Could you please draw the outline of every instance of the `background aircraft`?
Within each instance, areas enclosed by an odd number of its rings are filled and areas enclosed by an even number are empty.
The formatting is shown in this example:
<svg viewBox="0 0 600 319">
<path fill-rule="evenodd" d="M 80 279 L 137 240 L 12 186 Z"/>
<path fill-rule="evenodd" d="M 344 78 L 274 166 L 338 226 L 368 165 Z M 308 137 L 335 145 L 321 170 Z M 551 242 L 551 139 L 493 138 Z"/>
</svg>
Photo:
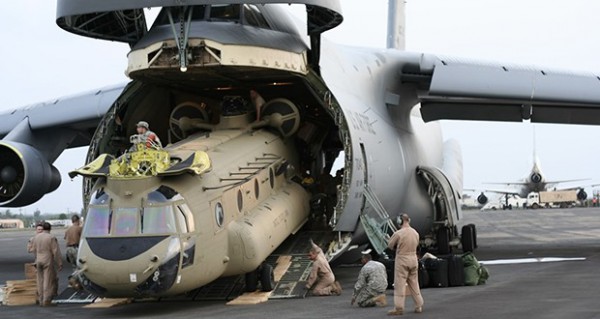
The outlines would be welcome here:
<svg viewBox="0 0 600 319">
<path fill-rule="evenodd" d="M 553 180 L 548 180 L 546 176 L 542 171 L 540 161 L 537 155 L 537 146 L 535 126 L 533 129 L 533 157 L 532 155 L 533 164 L 529 173 L 520 180 L 509 182 L 486 182 L 487 185 L 501 185 L 507 188 L 502 189 L 492 188 L 485 188 L 477 190 L 473 189 L 467 189 L 471 191 L 482 191 L 477 197 L 478 204 L 485 205 L 488 201 L 488 197 L 484 192 L 502 194 L 508 201 L 508 195 L 517 195 L 522 198 L 527 198 L 528 194 L 532 192 L 570 190 L 578 190 L 577 196 L 579 200 L 584 200 L 588 197 L 584 187 L 592 187 L 597 186 L 589 183 L 576 185 L 572 183 L 588 180 L 589 179 L 575 179 Z M 565 164 L 566 171 L 576 167 L 576 164 Z"/>
<path fill-rule="evenodd" d="M 516 72 L 509 75 L 507 80 L 511 81 L 513 77 L 518 78 L 522 76 L 526 78 L 534 78 L 541 77 L 542 84 L 539 86 L 543 89 L 547 85 L 547 89 L 554 86 L 558 83 L 573 83 L 566 80 L 581 80 L 579 89 L 594 85 L 587 81 L 587 77 L 574 77 L 541 70 L 542 71 L 527 71 L 505 66 L 504 68 L 480 65 L 474 65 L 469 63 L 455 62 L 451 60 L 439 60 L 432 56 L 406 55 L 395 55 L 393 53 L 388 56 L 392 61 L 397 61 L 401 71 L 403 78 L 401 82 L 395 82 L 402 88 L 410 89 L 420 95 L 414 96 L 408 95 L 409 99 L 397 101 L 395 95 L 401 96 L 400 91 L 393 93 L 397 89 L 391 88 L 392 94 L 385 97 L 386 103 L 391 105 L 407 103 L 408 106 L 418 100 L 422 101 L 422 112 L 425 120 L 429 121 L 444 118 L 458 118 L 456 114 L 461 114 L 468 119 L 495 119 L 491 115 L 475 112 L 465 112 L 467 109 L 473 111 L 473 101 L 476 104 L 490 104 L 489 98 L 493 100 L 492 107 L 504 107 L 508 110 L 506 114 L 505 120 L 520 120 L 524 118 L 530 118 L 541 121 L 561 121 L 565 118 L 558 118 L 553 112 L 556 108 L 561 109 L 564 107 L 559 99 L 550 105 L 546 103 L 551 102 L 557 97 L 549 95 L 544 95 L 544 91 L 542 90 L 539 97 L 537 96 L 530 100 L 531 95 L 523 95 L 524 92 L 518 92 L 520 86 L 512 87 L 509 86 L 493 92 L 492 96 L 485 95 L 490 92 L 486 90 L 480 90 L 474 83 L 481 83 L 482 79 L 494 78 L 499 75 L 501 77 L 508 75 L 502 72 Z M 410 181 L 403 186 L 400 184 L 405 183 L 397 180 L 393 181 L 395 174 L 386 173 L 386 176 L 381 175 L 382 171 L 368 171 L 374 174 L 372 180 L 381 182 L 378 187 L 374 189 L 376 194 L 381 197 L 383 193 L 382 203 L 389 209 L 395 211 L 399 211 L 403 204 L 410 211 L 426 211 L 427 209 L 419 209 L 419 205 L 427 205 L 423 197 L 423 188 L 415 194 L 421 193 L 421 199 L 412 196 L 411 200 L 400 203 L 396 194 L 392 199 L 384 189 L 389 190 L 405 191 L 409 189 L 419 189 L 416 181 Z M 429 140 L 427 139 L 433 135 L 420 135 L 415 133 L 414 138 L 409 134 L 402 135 L 407 139 L 402 142 L 401 148 L 408 147 L 403 150 L 410 150 L 411 159 L 407 160 L 413 163 L 408 165 L 410 171 L 414 167 L 413 165 L 423 160 L 425 164 L 429 162 L 437 166 L 442 166 L 442 162 L 439 157 L 439 154 L 434 154 L 441 149 L 435 143 L 420 143 L 412 139 L 425 139 L 430 142 L 435 142 L 436 138 Z M 458 165 L 452 165 L 460 162 L 455 156 L 452 161 L 448 162 L 451 167 L 445 167 L 445 173 L 440 176 L 436 176 L 435 169 L 426 174 L 432 175 L 424 179 L 431 181 L 433 193 L 428 195 L 436 195 L 432 198 L 436 198 L 444 193 L 442 197 L 451 202 L 452 198 L 455 197 L 455 191 L 451 188 L 442 189 L 446 186 L 455 186 L 456 190 L 460 190 L 460 182 L 458 174 Z M 353 149 L 358 150 L 363 149 L 361 153 L 353 153 L 357 155 L 362 155 L 362 161 L 360 157 L 351 160 L 353 164 L 358 164 L 358 168 L 352 165 L 352 176 L 346 178 L 354 182 L 347 185 L 353 185 L 362 186 L 361 183 L 355 184 L 354 181 L 359 181 L 366 182 L 366 177 L 372 177 L 366 174 L 367 165 L 368 161 L 365 155 L 372 153 L 366 151 L 364 145 L 375 149 L 373 153 L 379 153 L 376 149 L 380 148 L 375 144 L 370 143 L 362 145 L 354 145 Z M 385 127 L 391 128 L 391 124 L 386 124 L 382 122 L 372 122 L 359 116 L 351 120 L 355 130 L 373 133 L 381 129 L 386 130 Z M 356 223 L 356 212 L 350 212 L 350 208 L 360 206 L 348 204 L 352 201 L 350 198 L 348 202 L 343 204 L 341 208 L 345 210 L 343 219 L 336 225 L 336 229 L 342 231 L 349 226 L 352 222 Z M 589 97 L 590 100 L 584 99 L 580 96 L 570 96 L 568 110 L 572 110 L 571 106 L 589 109 L 588 108 L 594 105 L 594 96 Z M 431 224 L 431 220 L 427 221 L 427 215 L 417 215 L 415 218 L 415 225 L 426 233 Z M 467 75 L 466 82 L 465 87 L 455 87 L 457 83 L 447 80 L 454 75 L 457 70 L 462 74 L 474 76 L 470 78 Z M 458 212 L 453 210 L 453 207 L 448 206 L 449 202 L 443 202 L 442 206 L 446 205 L 448 215 L 443 216 L 439 221 L 443 221 Z M 580 118 L 569 118 L 570 123 L 586 122 L 591 119 L 590 117 Z M 373 106 L 381 106 L 381 95 L 368 96 L 358 98 L 368 98 L 380 99 L 379 101 L 374 101 Z M 397 120 L 407 120 L 412 121 L 413 117 L 406 116 L 406 112 L 404 117 L 400 114 L 391 116 Z M 345 94 L 340 94 L 335 97 L 339 99 L 345 99 L 346 102 L 341 104 L 352 105 L 352 100 L 348 99 Z M 51 170 L 44 173 L 49 177 L 48 185 L 48 189 L 52 188 L 52 179 L 53 175 Z M 360 201 L 360 190 L 355 189 L 354 193 L 354 201 Z M 456 107 L 459 111 L 456 113 L 447 113 L 446 111 L 449 106 Z M 6 180 L 14 179 L 10 171 L 4 173 Z M 21 133 L 17 135 L 27 128 L 22 126 L 12 137 L 16 136 L 20 137 Z M 482 71 L 485 74 L 469 73 L 475 69 Z M 393 166 L 381 165 L 377 167 L 386 167 L 393 170 L 398 168 Z M 561 98 L 568 97 L 570 92 L 565 92 L 561 95 Z M 410 126 L 404 126 L 403 130 L 411 132 L 411 128 Z M 411 174 L 406 175 L 396 175 L 397 178 L 401 176 L 411 179 Z M 382 147 L 388 152 L 391 150 L 385 143 Z M 345 164 L 349 169 L 350 160 L 347 160 Z M 424 89 L 422 92 L 414 88 L 421 88 L 422 84 Z M 419 149 L 427 144 L 427 150 Z M 397 75 L 387 74 L 393 79 Z M 501 79 L 500 82 L 494 84 L 506 84 Z M 367 83 L 358 81 L 363 85 L 362 90 Z M 450 143 L 450 150 L 456 150 Z M 334 81 L 330 81 L 330 85 L 335 86 Z M 438 211 L 445 211 L 441 206 Z M 361 238 L 355 231 L 356 238 Z M 386 111 L 394 113 L 394 109 Z M 52 150 L 48 150 L 48 154 L 52 154 Z M 457 152 L 449 152 L 450 156 Z M 350 170 L 346 170 L 346 174 L 350 174 Z M 374 117 L 379 117 L 376 111 Z M 362 170 L 364 177 L 359 174 Z M 455 97 L 448 100 L 448 96 Z M 420 125 L 418 122 L 410 124 Z M 381 141 L 389 141 L 389 139 L 384 139 Z M 411 127 L 416 131 L 421 130 Z M 401 133 L 398 138 L 403 138 Z M 392 156 L 392 158 L 399 158 L 403 156 L 397 157 Z M 584 92 L 590 92 L 587 88 Z M 532 110 L 533 106 L 533 113 L 527 112 Z M 344 91 L 341 87 L 339 92 Z M 345 150 L 346 155 L 350 153 Z M 446 159 L 451 159 L 452 157 L 446 157 Z M 392 62 L 385 62 L 386 65 Z M 512 89 L 517 89 L 513 93 Z M 551 93 L 556 93 L 553 89 Z M 574 116 L 580 112 L 575 112 Z M 33 154 L 38 158 L 38 154 Z M 398 184 L 396 188 L 392 186 Z M 435 216 L 434 220 L 439 220 Z M 313 47 L 312 54 L 315 52 Z M 388 69 L 382 71 L 385 73 Z M 404 187 L 409 184 L 408 188 Z M 314 54 L 311 58 L 315 58 Z M 312 60 L 312 64 L 316 61 Z M 327 65 L 326 61 L 323 65 Z"/>
<path fill-rule="evenodd" d="M 477 196 L 477 201 L 482 205 L 486 204 L 488 200 L 488 196 L 485 195 L 485 192 L 494 193 L 505 195 L 517 195 L 522 198 L 526 198 L 528 194 L 532 192 L 566 190 L 578 190 L 577 196 L 579 200 L 584 200 L 587 198 L 587 194 L 584 189 L 585 186 L 570 185 L 562 186 L 557 186 L 560 184 L 570 183 L 583 181 L 586 179 L 558 180 L 547 180 L 540 167 L 539 161 L 536 157 L 536 159 L 530 173 L 520 180 L 513 182 L 495 182 L 485 183 L 491 185 L 493 184 L 507 186 L 503 189 L 482 189 L 481 194 Z"/>
</svg>

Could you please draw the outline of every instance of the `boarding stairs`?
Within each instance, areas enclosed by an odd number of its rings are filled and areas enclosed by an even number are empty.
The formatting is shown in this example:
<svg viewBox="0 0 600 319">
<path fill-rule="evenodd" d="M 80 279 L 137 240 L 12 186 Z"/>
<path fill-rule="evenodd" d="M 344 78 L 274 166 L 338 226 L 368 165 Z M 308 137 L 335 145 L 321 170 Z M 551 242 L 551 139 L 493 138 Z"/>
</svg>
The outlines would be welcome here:
<svg viewBox="0 0 600 319">
<path fill-rule="evenodd" d="M 373 247 L 378 254 L 383 255 L 391 236 L 397 229 L 396 226 L 376 195 L 368 184 L 364 184 L 363 194 L 365 198 L 365 206 L 360 215 L 360 220 L 365 231 Z"/>
</svg>

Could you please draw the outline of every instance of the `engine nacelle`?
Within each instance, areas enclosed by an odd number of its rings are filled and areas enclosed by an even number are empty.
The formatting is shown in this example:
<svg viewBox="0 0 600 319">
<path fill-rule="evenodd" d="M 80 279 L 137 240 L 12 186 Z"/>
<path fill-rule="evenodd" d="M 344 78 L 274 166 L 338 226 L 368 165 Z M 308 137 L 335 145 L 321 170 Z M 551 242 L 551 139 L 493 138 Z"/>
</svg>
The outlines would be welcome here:
<svg viewBox="0 0 600 319">
<path fill-rule="evenodd" d="M 488 201 L 488 197 L 482 192 L 477 198 L 478 203 L 482 205 L 485 205 Z"/>
<path fill-rule="evenodd" d="M 22 143 L 7 141 L 0 141 L 0 206 L 9 207 L 18 207 L 28 205 L 34 203 L 46 194 L 53 191 L 60 185 L 61 179 L 59 171 L 53 166 L 48 161 L 36 148 Z"/>
<path fill-rule="evenodd" d="M 542 178 L 541 174 L 537 173 L 533 173 L 530 177 L 531 182 L 532 182 L 536 184 L 542 182 Z"/>
<path fill-rule="evenodd" d="M 587 193 L 582 189 L 580 189 L 577 194 L 577 199 L 580 200 L 586 200 L 587 198 Z"/>
</svg>

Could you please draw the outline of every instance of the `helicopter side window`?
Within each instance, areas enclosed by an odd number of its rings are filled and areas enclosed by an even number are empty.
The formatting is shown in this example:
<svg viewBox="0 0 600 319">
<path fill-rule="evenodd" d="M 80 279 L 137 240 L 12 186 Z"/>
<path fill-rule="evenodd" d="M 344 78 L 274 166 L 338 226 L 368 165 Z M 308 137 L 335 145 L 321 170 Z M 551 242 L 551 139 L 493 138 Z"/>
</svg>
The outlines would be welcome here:
<svg viewBox="0 0 600 319">
<path fill-rule="evenodd" d="M 85 221 L 85 225 L 83 230 L 83 234 L 85 237 L 104 236 L 108 235 L 110 231 L 110 214 L 108 206 L 89 206 L 87 215 Z"/>
<path fill-rule="evenodd" d="M 114 235 L 134 235 L 138 233 L 137 221 L 139 212 L 138 208 L 117 208 L 114 213 Z"/>
</svg>

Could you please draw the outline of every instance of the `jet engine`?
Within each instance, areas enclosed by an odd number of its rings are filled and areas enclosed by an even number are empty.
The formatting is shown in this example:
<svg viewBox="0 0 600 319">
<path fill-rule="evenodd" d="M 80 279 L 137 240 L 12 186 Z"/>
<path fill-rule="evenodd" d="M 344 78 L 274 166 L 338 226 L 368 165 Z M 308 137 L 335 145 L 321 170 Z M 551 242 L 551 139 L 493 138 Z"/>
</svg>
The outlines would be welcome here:
<svg viewBox="0 0 600 319">
<path fill-rule="evenodd" d="M 477 198 L 478 203 L 482 205 L 485 205 L 488 201 L 488 199 L 486 195 L 482 192 Z"/>
<path fill-rule="evenodd" d="M 540 183 L 542 181 L 542 177 L 541 174 L 537 173 L 533 173 L 530 177 L 531 181 L 532 182 L 536 184 Z"/>
<path fill-rule="evenodd" d="M 580 189 L 577 194 L 577 199 L 580 200 L 586 200 L 587 198 L 587 193 L 582 189 Z"/>
<path fill-rule="evenodd" d="M 18 207 L 32 204 L 38 200 L 44 195 L 55 190 L 59 186 L 61 181 L 60 174 L 36 148 L 25 144 L 10 141 L 0 141 L 0 206 L 11 207 Z"/>
</svg>

